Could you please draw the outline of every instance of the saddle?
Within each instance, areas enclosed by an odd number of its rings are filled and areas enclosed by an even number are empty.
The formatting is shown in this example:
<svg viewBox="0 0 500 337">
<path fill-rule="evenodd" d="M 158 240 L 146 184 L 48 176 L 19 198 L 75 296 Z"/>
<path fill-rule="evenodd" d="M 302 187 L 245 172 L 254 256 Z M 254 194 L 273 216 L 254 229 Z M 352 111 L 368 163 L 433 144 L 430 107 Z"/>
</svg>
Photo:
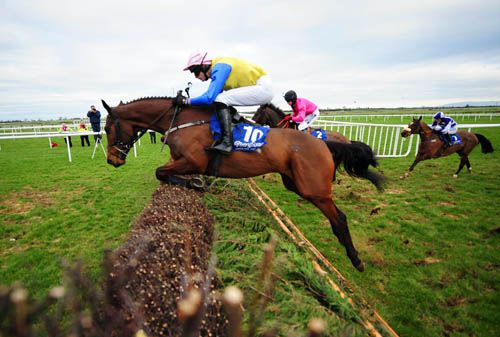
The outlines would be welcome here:
<svg viewBox="0 0 500 337">
<path fill-rule="evenodd" d="M 238 111 L 233 107 L 231 105 L 230 110 L 232 118 L 232 124 L 246 123 L 249 124 L 256 124 L 255 122 L 245 119 L 244 117 L 240 115 Z"/>
</svg>

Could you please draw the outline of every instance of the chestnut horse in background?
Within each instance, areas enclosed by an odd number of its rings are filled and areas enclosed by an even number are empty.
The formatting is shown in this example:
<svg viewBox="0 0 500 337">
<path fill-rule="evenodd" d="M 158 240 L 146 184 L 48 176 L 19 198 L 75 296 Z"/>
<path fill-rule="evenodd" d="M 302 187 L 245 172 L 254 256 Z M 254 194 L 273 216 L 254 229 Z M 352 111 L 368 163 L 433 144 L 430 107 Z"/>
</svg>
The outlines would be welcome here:
<svg viewBox="0 0 500 337">
<path fill-rule="evenodd" d="M 290 120 L 286 120 L 286 117 L 291 115 L 284 113 L 281 109 L 277 107 L 272 104 L 267 104 L 265 105 L 261 105 L 255 113 L 252 120 L 259 124 L 264 125 L 268 125 L 272 128 L 288 128 L 297 129 L 298 124 Z M 328 140 L 345 143 L 352 143 L 344 135 L 338 132 L 330 131 L 325 130 Z"/>
<path fill-rule="evenodd" d="M 421 142 L 419 146 L 417 156 L 407 172 L 400 179 L 408 177 L 415 167 L 420 161 L 447 156 L 456 152 L 460 157 L 460 164 L 454 175 L 455 179 L 466 164 L 469 174 L 472 169 L 469 161 L 468 156 L 477 145 L 481 143 L 481 149 L 483 153 L 490 153 L 494 151 L 491 143 L 487 138 L 480 134 L 464 131 L 456 131 L 461 139 L 461 143 L 444 148 L 444 143 L 439 137 L 427 124 L 422 121 L 421 115 L 419 119 L 413 118 L 412 122 L 401 133 L 402 137 L 407 137 L 413 134 L 419 134 Z"/>
<path fill-rule="evenodd" d="M 380 190 L 384 180 L 383 176 L 368 169 L 369 165 L 376 166 L 377 162 L 370 147 L 365 144 L 346 144 L 320 140 L 295 130 L 283 129 L 270 129 L 267 135 L 266 144 L 259 151 L 253 152 L 236 151 L 226 156 L 217 155 L 220 161 L 217 177 L 240 178 L 252 177 L 274 172 L 279 173 L 286 188 L 296 193 L 316 206 L 329 219 L 333 232 L 344 247 L 353 265 L 360 271 L 364 271 L 364 264 L 359 258 L 350 235 L 345 214 L 340 211 L 332 200 L 332 184 L 336 167 L 343 163 L 347 174 L 369 180 Z M 172 98 L 143 98 L 113 107 L 102 101 L 103 106 L 108 112 L 105 129 L 108 141 L 107 151 L 108 163 L 116 167 L 125 164 L 127 154 L 137 140 L 149 129 L 166 135 L 166 142 L 170 149 L 171 161 L 156 169 L 156 176 L 160 181 L 175 183 L 174 175 L 197 174 L 214 175 L 210 167 L 215 155 L 206 151 L 213 141 L 209 125 L 209 121 L 214 110 L 213 106 L 190 106 L 179 108 L 172 103 Z"/>
</svg>

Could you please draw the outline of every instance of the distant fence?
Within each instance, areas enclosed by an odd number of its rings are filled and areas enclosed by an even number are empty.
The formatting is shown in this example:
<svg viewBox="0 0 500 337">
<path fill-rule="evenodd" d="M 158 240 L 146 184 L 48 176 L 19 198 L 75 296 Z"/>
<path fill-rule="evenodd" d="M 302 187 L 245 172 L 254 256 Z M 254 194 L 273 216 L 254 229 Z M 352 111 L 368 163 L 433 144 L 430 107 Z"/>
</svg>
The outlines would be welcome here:
<svg viewBox="0 0 500 337">
<path fill-rule="evenodd" d="M 315 122 L 314 126 L 322 128 L 326 130 L 339 132 L 346 136 L 350 140 L 360 141 L 370 145 L 378 157 L 407 157 L 411 152 L 413 143 L 415 143 L 415 153 L 417 153 L 418 147 L 420 140 L 419 136 L 413 136 L 406 138 L 402 138 L 401 133 L 407 125 L 391 124 L 355 123 L 335 121 L 330 121 L 322 118 Z M 460 124 L 459 129 L 466 129 L 469 131 L 474 128 L 499 128 L 500 124 Z"/>
<path fill-rule="evenodd" d="M 417 113 L 411 114 L 354 114 L 345 115 L 347 114 L 333 112 L 335 115 L 326 115 L 322 114 L 320 118 L 326 120 L 338 121 L 361 122 L 362 119 L 366 122 L 372 121 L 375 119 L 386 121 L 390 119 L 398 118 L 402 121 L 405 121 L 414 117 L 419 117 L 419 116 L 432 118 L 434 115 L 434 113 L 430 114 L 421 114 Z M 500 117 L 500 112 L 482 113 L 453 113 L 447 112 L 447 116 L 453 117 L 456 121 L 472 121 L 476 122 L 479 120 L 492 120 L 496 117 Z"/>
<path fill-rule="evenodd" d="M 90 132 L 46 132 L 42 134 L 35 134 L 31 132 L 8 134 L 10 133 L 2 134 L 0 132 L 0 140 L 13 140 L 24 139 L 43 138 L 47 138 L 48 142 L 49 148 L 53 149 L 52 142 L 52 138 L 65 138 L 69 162 L 72 162 L 71 147 L 69 137 L 76 136 L 103 135 L 105 132 L 94 132 L 88 131 Z M 93 159 L 96 151 L 99 145 L 100 145 L 105 157 L 107 156 L 106 152 L 104 148 L 100 139 L 98 139 L 95 143 L 91 158 Z M 134 143 L 134 155 L 137 156 L 136 149 Z M 1 145 L 0 148 L 1 151 Z"/>
<path fill-rule="evenodd" d="M 61 123 L 56 125 L 42 125 L 20 126 L 0 127 L 0 136 L 7 134 L 21 134 L 19 133 L 28 134 L 28 133 L 35 134 L 46 134 L 50 132 L 58 132 L 61 128 Z M 75 121 L 74 123 L 66 123 L 70 128 L 77 129 L 80 123 Z M 104 120 L 101 120 L 101 130 L 106 122 Z"/>
<path fill-rule="evenodd" d="M 322 117 L 314 123 L 314 126 L 322 128 L 326 130 L 340 132 L 349 139 L 363 142 L 371 146 L 378 157 L 405 157 L 411 154 L 413 144 L 415 143 L 414 152 L 417 153 L 418 147 L 420 141 L 419 137 L 414 136 L 406 138 L 401 138 L 401 131 L 408 125 L 392 124 L 382 124 L 335 121 Z M 75 136 L 105 134 L 103 132 L 98 133 L 92 132 L 74 132 L 70 133 L 50 132 L 39 133 L 35 132 L 15 132 L 13 130 L 9 133 L 0 134 L 0 140 L 35 138 L 47 138 L 51 147 L 51 138 L 58 137 L 66 138 L 70 136 Z M 474 128 L 499 128 L 500 124 L 460 124 L 458 129 L 466 129 L 469 131 Z M 99 143 L 105 156 L 107 156 L 101 142 L 95 144 L 92 156 L 93 159 Z M 71 149 L 67 140 L 68 159 L 71 163 Z M 137 151 L 135 143 L 133 149 L 134 156 L 137 156 Z"/>
</svg>

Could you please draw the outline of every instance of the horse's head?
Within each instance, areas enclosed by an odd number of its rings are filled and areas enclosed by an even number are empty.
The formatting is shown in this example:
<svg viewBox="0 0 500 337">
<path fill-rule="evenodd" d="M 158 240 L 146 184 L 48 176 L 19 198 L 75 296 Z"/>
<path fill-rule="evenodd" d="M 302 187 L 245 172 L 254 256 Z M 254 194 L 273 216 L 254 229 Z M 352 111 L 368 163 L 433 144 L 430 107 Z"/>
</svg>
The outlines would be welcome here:
<svg viewBox="0 0 500 337">
<path fill-rule="evenodd" d="M 252 120 L 258 124 L 265 125 L 268 120 L 268 118 L 266 110 L 266 105 L 261 105 L 257 110 L 254 115 L 253 114 Z"/>
<path fill-rule="evenodd" d="M 252 118 L 252 120 L 259 124 L 264 125 L 268 125 L 273 128 L 279 126 L 278 124 L 282 121 L 286 114 L 280 109 L 272 104 L 266 104 L 260 106 Z"/>
<path fill-rule="evenodd" d="M 421 132 L 422 128 L 422 116 L 421 116 L 417 119 L 418 118 L 413 118 L 413 121 L 406 127 L 405 127 L 401 133 L 402 138 L 403 137 L 407 137 L 411 135 L 412 134 L 418 134 Z"/>
<path fill-rule="evenodd" d="M 135 135 L 137 134 L 137 126 L 125 118 L 120 113 L 120 107 L 124 104 L 120 103 L 117 107 L 111 107 L 102 99 L 102 103 L 108 114 L 106 120 L 105 129 L 107 136 L 108 143 L 107 150 L 107 162 L 113 166 L 118 167 L 125 164 L 127 154 L 132 147 L 136 139 Z"/>
</svg>

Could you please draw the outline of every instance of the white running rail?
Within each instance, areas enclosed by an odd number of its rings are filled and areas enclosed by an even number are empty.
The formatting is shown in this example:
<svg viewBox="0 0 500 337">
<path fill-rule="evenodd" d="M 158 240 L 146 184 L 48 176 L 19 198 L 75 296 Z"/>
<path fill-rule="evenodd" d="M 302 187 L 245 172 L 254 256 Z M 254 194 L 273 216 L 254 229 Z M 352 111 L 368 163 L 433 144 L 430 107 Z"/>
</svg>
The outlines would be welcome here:
<svg viewBox="0 0 500 337">
<path fill-rule="evenodd" d="M 406 138 L 401 137 L 401 133 L 407 125 L 391 124 L 355 123 L 334 121 L 330 121 L 322 119 L 315 121 L 314 126 L 322 128 L 326 130 L 339 132 L 351 140 L 363 142 L 371 146 L 378 157 L 407 157 L 411 152 L 413 143 L 415 138 L 415 153 L 417 153 L 418 147 L 420 141 L 419 137 L 414 136 Z M 474 128 L 483 128 L 500 127 L 500 124 L 460 124 L 459 129 L 470 131 Z"/>
</svg>

